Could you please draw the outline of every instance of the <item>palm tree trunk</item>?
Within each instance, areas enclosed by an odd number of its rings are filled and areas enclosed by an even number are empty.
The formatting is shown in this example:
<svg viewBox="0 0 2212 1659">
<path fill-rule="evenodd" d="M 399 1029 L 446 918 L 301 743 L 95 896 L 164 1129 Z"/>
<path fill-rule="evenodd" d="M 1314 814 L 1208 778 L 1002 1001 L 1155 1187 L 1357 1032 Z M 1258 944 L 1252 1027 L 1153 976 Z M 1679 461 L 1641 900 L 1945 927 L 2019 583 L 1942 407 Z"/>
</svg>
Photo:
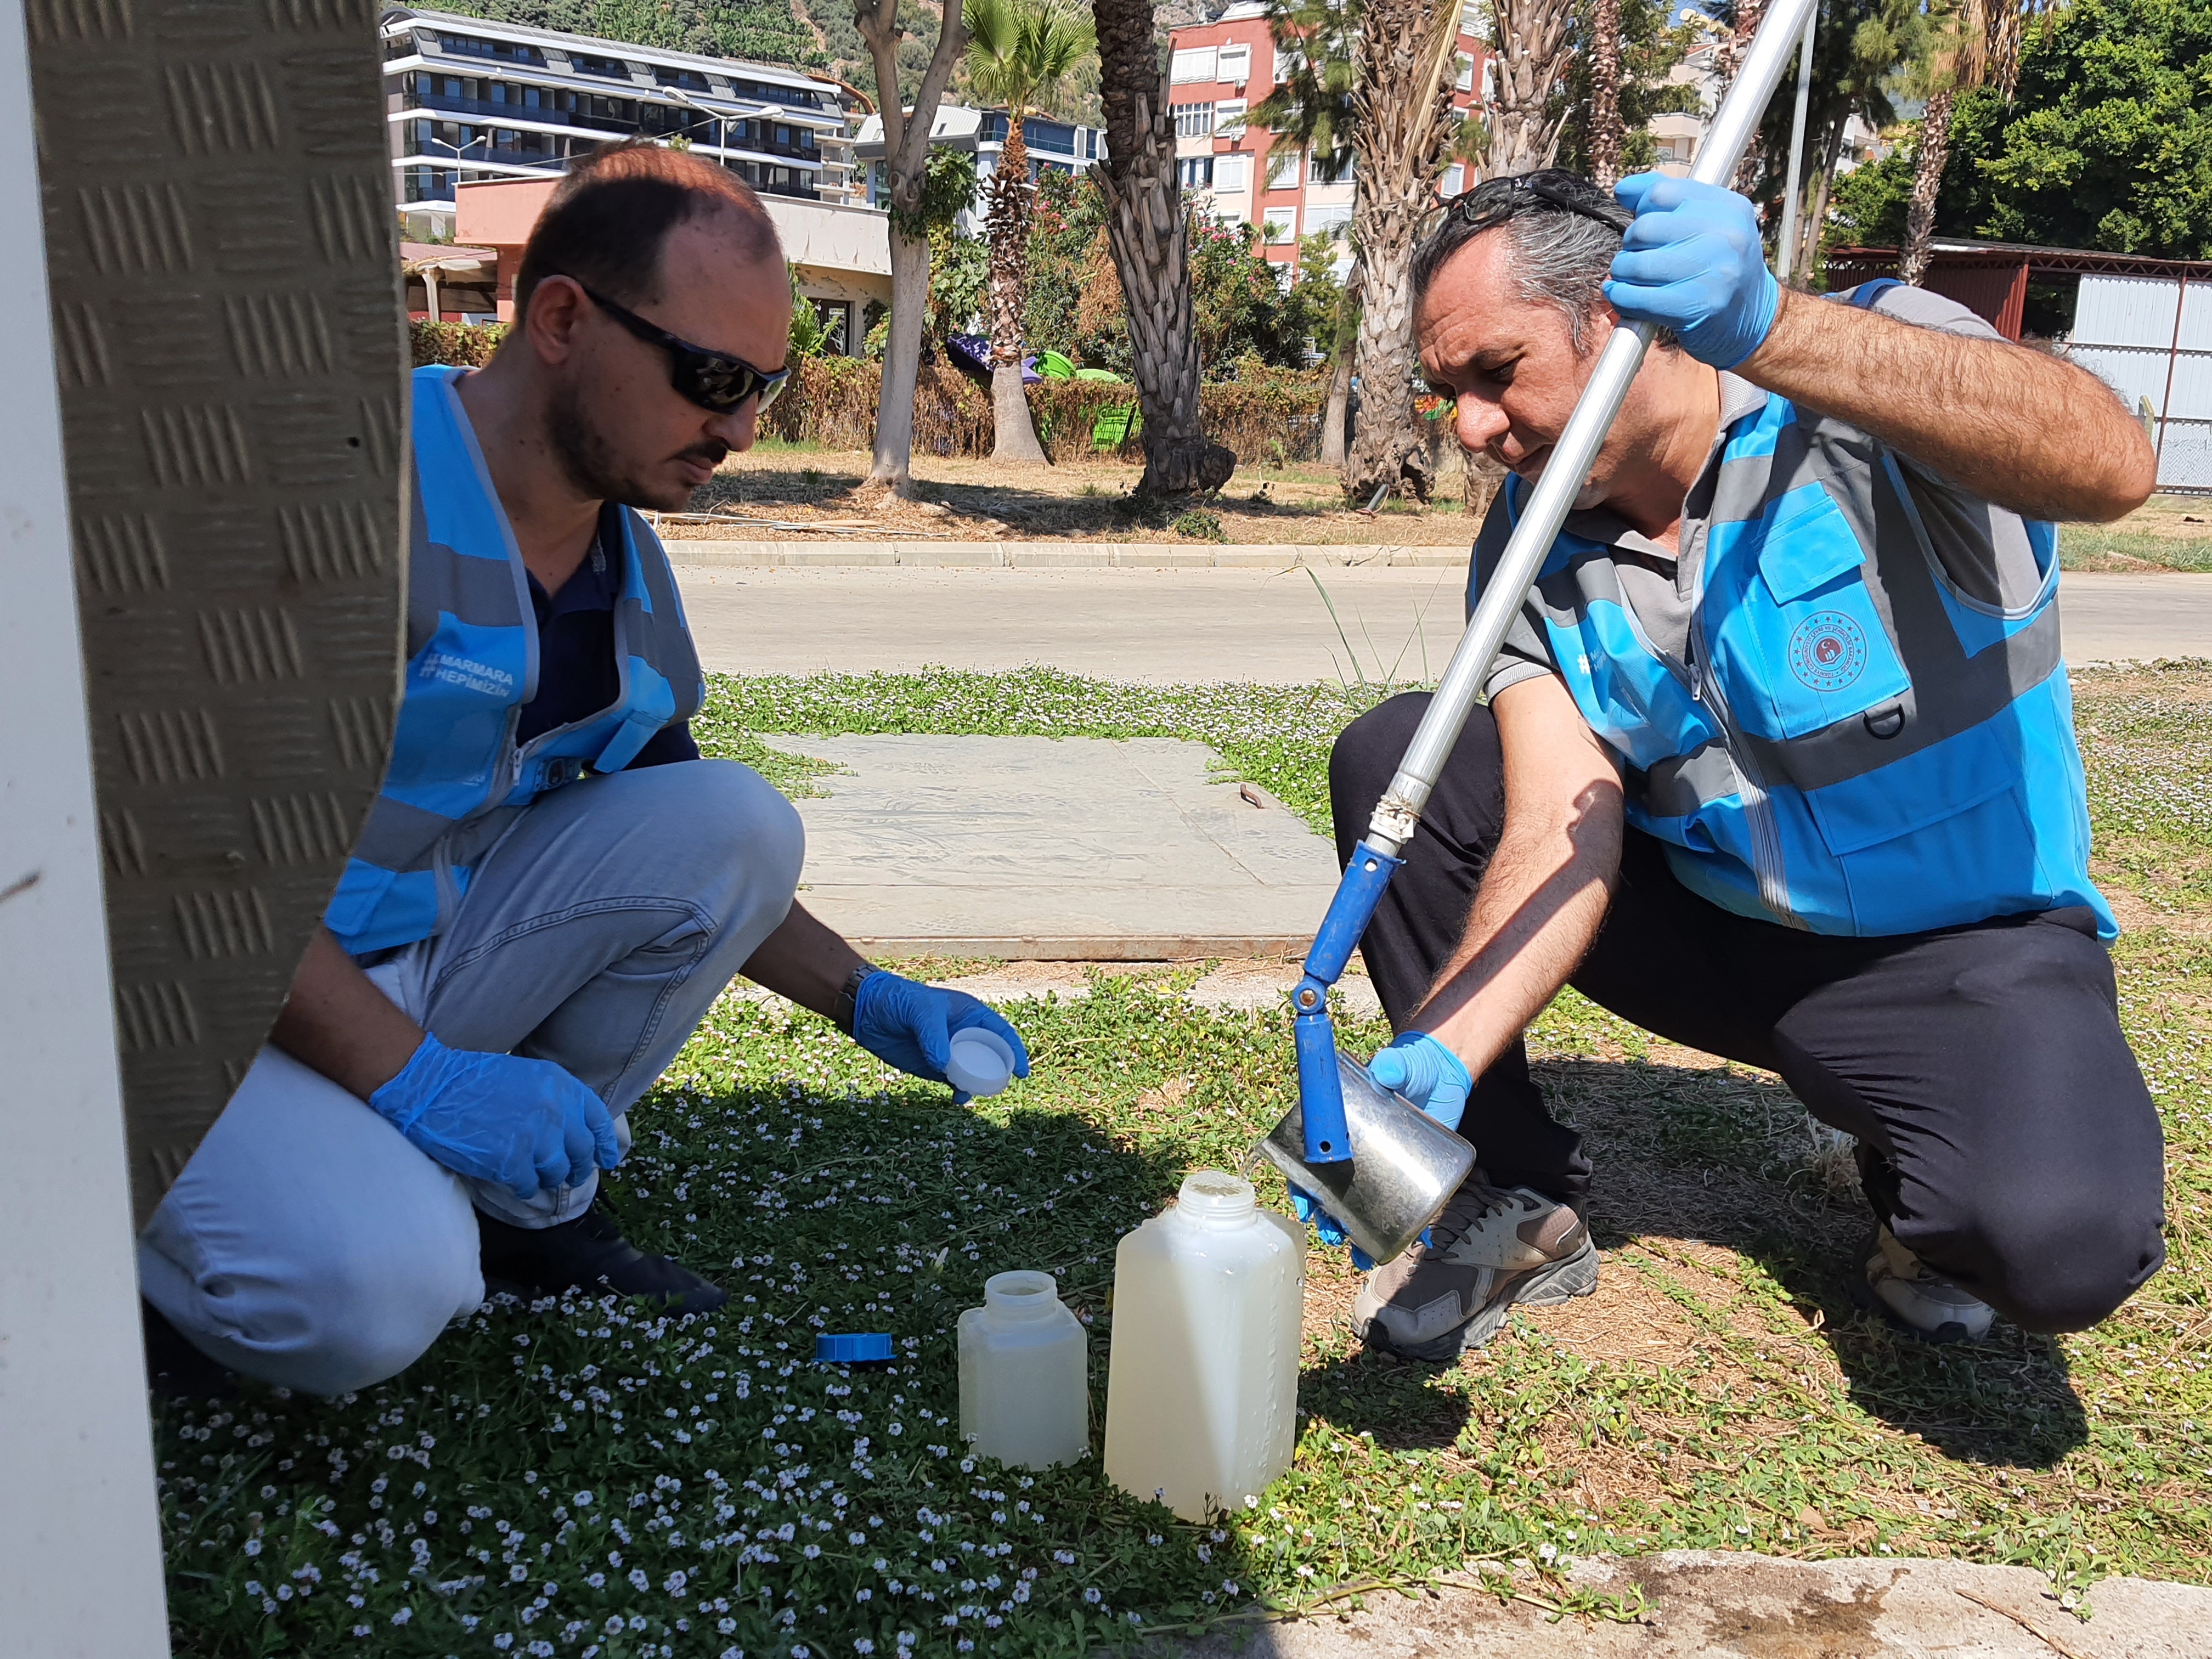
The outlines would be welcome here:
<svg viewBox="0 0 2212 1659">
<path fill-rule="evenodd" d="M 1766 8 L 1766 0 L 1738 0 L 1735 31 L 1719 54 L 1723 92 L 1731 86 L 1754 39 Z M 1764 163 L 1758 129 L 1754 127 L 1732 180 L 1732 189 L 1747 196 L 1754 191 Z"/>
<path fill-rule="evenodd" d="M 1517 175 L 1550 164 L 1565 114 L 1548 114 L 1554 91 L 1567 70 L 1570 57 L 1568 36 L 1573 9 L 1571 0 L 1494 0 L 1498 54 L 1495 67 L 1495 95 L 1489 146 L 1480 166 L 1485 178 Z"/>
<path fill-rule="evenodd" d="M 1107 161 L 1096 172 L 1108 206 L 1109 242 L 1125 298 L 1141 416 L 1146 465 L 1139 492 L 1161 497 L 1217 489 L 1236 468 L 1234 453 L 1203 436 L 1200 397 L 1200 373 L 1188 255 L 1188 218 L 1180 198 L 1166 79 L 1157 64 L 1152 0 L 1093 0 L 1108 139 Z"/>
<path fill-rule="evenodd" d="M 1922 285 L 1929 265 L 1937 195 L 1944 170 L 1954 89 L 1946 85 L 1929 99 L 1923 120 L 1915 176 L 1910 198 L 1899 273 L 1901 281 L 1915 287 Z"/>
<path fill-rule="evenodd" d="M 1621 70 L 1621 27 L 1619 0 L 1594 0 L 1591 10 L 1590 42 L 1590 96 L 1587 148 L 1591 176 L 1596 184 L 1608 191 L 1619 181 L 1625 137 L 1619 100 Z"/>
<path fill-rule="evenodd" d="M 1410 266 L 1414 246 L 1437 204 L 1435 179 L 1450 125 L 1452 88 L 1443 71 L 1455 33 L 1460 0 L 1368 0 L 1355 56 L 1357 181 L 1352 232 L 1363 259 L 1363 301 L 1354 361 L 1361 391 L 1361 422 L 1351 443 L 1343 476 L 1347 498 L 1362 506 L 1383 485 L 1426 501 L 1433 489 L 1433 469 L 1413 404 L 1419 377 Z"/>
<path fill-rule="evenodd" d="M 1823 137 L 1817 165 L 1807 182 L 1808 202 L 1800 229 L 1801 246 L 1791 268 L 1807 281 L 1811 278 L 1825 221 L 1825 215 L 1841 152 L 1846 116 L 1831 124 Z"/>
<path fill-rule="evenodd" d="M 1008 133 L 991 182 L 989 212 L 989 314 L 993 343 L 994 461 L 1039 465 L 1048 461 L 1036 432 L 1023 381 L 1022 354 L 1029 223 L 1032 194 L 1021 112 L 1010 111 Z"/>
</svg>

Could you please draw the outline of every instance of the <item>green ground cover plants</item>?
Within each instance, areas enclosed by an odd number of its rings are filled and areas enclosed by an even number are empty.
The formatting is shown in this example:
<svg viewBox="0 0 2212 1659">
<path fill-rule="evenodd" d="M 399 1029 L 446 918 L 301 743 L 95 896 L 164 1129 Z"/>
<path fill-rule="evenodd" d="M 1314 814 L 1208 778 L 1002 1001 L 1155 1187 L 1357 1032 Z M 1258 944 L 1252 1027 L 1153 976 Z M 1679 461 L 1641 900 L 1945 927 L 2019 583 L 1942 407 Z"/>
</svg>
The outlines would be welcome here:
<svg viewBox="0 0 2212 1659">
<path fill-rule="evenodd" d="M 965 1458 L 957 1437 L 953 1319 L 997 1270 L 1046 1267 L 1091 1330 L 1095 1425 L 1102 1425 L 1113 1246 L 1200 1164 L 1234 1168 L 1295 1091 L 1286 1011 L 1208 1012 L 1181 994 L 1201 969 L 1093 977 L 1085 994 L 1009 1004 L 1036 1060 L 1031 1080 L 971 1108 L 881 1066 L 816 1018 L 734 987 L 633 1117 L 637 1143 L 605 1190 L 629 1236 L 720 1277 L 736 1297 L 720 1315 L 678 1320 L 580 1297 L 488 1304 L 392 1382 L 330 1402 L 250 1387 L 234 1400 L 163 1403 L 156 1426 L 176 1646 L 180 1655 L 580 1656 L 581 1659 L 1083 1653 L 1168 1632 L 1469 1571 L 1558 1606 L 1602 1613 L 1564 1577 L 1574 1556 L 1696 1545 L 1802 1555 L 1933 1553 L 2037 1566 L 2074 1601 L 2112 1571 L 2212 1582 L 2212 818 L 2205 793 L 2212 671 L 2200 665 L 2076 677 L 2095 819 L 2131 929 L 2117 951 L 2125 1020 L 2167 1123 L 2171 1267 L 2099 1331 L 2051 1341 L 2008 1329 L 1974 1349 L 1923 1349 L 1864 1318 L 1845 1295 L 1846 1258 L 1864 1226 L 1857 1197 L 1814 1158 L 1802 1112 L 1770 1077 L 1672 1048 L 1565 994 L 1532 1034 L 1541 1085 L 1590 1139 L 1600 1170 L 1592 1218 L 1607 1264 L 1595 1297 L 1514 1319 L 1492 1347 L 1453 1366 L 1396 1364 L 1358 1352 L 1340 1318 L 1357 1279 L 1334 1252 L 1310 1253 L 1299 1442 L 1293 1471 L 1244 1511 L 1194 1526 L 1107 1488 L 1095 1461 L 1037 1476 Z M 1312 814 L 1329 736 L 1357 704 L 1341 688 L 1128 688 L 1054 676 L 720 681 L 699 732 L 710 750 L 781 732 L 979 730 L 1189 736 Z M 811 1364 L 817 1331 L 888 1330 L 900 1357 L 875 1371 Z M 1380 1023 L 1345 1018 L 1339 1030 L 1355 1052 L 1386 1039 Z"/>
</svg>

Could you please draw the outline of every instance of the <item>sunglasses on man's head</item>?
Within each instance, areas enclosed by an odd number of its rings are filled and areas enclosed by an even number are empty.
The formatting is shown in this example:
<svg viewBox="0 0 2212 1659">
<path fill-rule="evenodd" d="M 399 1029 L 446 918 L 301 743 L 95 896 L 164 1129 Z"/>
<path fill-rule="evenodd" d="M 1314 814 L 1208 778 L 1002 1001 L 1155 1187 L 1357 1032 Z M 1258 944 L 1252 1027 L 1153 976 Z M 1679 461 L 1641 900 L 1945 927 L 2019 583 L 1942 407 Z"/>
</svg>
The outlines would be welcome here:
<svg viewBox="0 0 2212 1659">
<path fill-rule="evenodd" d="M 717 416 L 732 413 L 749 398 L 758 396 L 758 410 L 764 412 L 784 390 L 792 373 L 790 367 L 766 372 L 728 354 L 702 348 L 680 339 L 580 283 L 578 286 L 593 303 L 639 338 L 665 349 L 669 355 L 671 383 L 678 393 Z"/>
<path fill-rule="evenodd" d="M 1561 210 L 1588 217 L 1624 234 L 1634 217 L 1627 210 L 1585 179 L 1560 169 L 1545 169 L 1528 173 L 1486 180 L 1455 198 L 1447 212 L 1478 231 L 1492 228 L 1531 212 Z"/>
</svg>

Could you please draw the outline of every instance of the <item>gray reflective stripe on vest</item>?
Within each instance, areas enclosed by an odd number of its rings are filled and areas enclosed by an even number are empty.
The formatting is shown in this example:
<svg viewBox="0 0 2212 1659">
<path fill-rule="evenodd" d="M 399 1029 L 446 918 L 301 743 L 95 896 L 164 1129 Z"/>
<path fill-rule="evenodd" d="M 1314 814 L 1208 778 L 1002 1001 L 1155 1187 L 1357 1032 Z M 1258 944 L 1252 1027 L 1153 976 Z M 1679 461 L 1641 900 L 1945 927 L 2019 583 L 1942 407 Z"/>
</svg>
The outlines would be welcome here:
<svg viewBox="0 0 2212 1659">
<path fill-rule="evenodd" d="M 410 663 L 434 636 L 441 613 L 471 625 L 496 628 L 534 623 L 534 612 L 529 603 L 526 580 L 508 561 L 464 556 L 446 544 L 431 541 L 422 504 L 423 491 L 418 467 L 411 495 L 411 541 L 409 561 L 407 656 Z"/>
<path fill-rule="evenodd" d="M 1820 730 L 1784 741 L 1744 736 L 1753 763 L 1811 790 L 1858 777 L 1979 726 L 2056 672 L 2061 660 L 2060 619 L 2056 605 L 2047 602 L 2028 626 L 1969 657 L 1939 593 L 1940 565 L 1907 503 L 1893 463 L 1886 456 L 1870 474 L 1874 482 L 1870 532 L 1861 535 L 1863 543 L 1894 550 L 1918 546 L 1922 558 L 1869 559 L 1863 568 L 1865 582 L 1892 635 L 1911 687 L 1893 702 L 1902 723 L 1887 737 L 1880 736 L 1868 717 L 1887 713 L 1891 705 L 1846 718 Z"/>
<path fill-rule="evenodd" d="M 1741 787 L 1735 763 L 1724 744 L 1714 740 L 1701 744 L 1689 754 L 1665 760 L 1640 775 L 1641 787 L 1635 791 L 1645 810 L 1658 817 L 1687 817 L 1709 803 L 1739 794 Z"/>
<path fill-rule="evenodd" d="M 447 855 L 451 863 L 465 867 L 488 850 L 522 807 L 497 807 L 461 821 L 415 807 L 386 795 L 378 797 L 353 852 L 356 859 L 400 873 L 434 869 L 439 842 L 447 840 Z"/>
</svg>

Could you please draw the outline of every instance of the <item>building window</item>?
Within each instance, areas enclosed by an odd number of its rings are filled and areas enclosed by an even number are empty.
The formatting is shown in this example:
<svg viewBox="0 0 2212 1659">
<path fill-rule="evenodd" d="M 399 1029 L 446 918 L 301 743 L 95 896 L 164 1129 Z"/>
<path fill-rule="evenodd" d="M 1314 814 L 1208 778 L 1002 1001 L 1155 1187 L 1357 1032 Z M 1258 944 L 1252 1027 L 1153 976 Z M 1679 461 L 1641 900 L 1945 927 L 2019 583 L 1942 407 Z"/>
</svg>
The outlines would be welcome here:
<svg viewBox="0 0 2212 1659">
<path fill-rule="evenodd" d="M 1304 235 L 1309 238 L 1319 235 L 1340 238 L 1347 233 L 1352 213 L 1351 206 L 1339 204 L 1307 208 L 1304 217 Z"/>
<path fill-rule="evenodd" d="M 1216 192 L 1241 193 L 1248 188 L 1249 155 L 1243 153 L 1231 153 L 1210 158 L 1212 165 L 1212 183 Z"/>
<path fill-rule="evenodd" d="M 1216 78 L 1223 82 L 1242 85 L 1249 79 L 1251 51 L 1249 45 L 1233 45 L 1221 47 L 1218 52 Z"/>
<path fill-rule="evenodd" d="M 1296 206 L 1283 206 L 1267 209 L 1263 216 L 1263 240 L 1268 245 L 1289 245 L 1294 243 L 1296 238 L 1297 210 Z"/>
<path fill-rule="evenodd" d="M 1447 199 L 1455 198 L 1464 191 L 1465 168 L 1463 164 L 1455 163 L 1443 173 L 1440 186 L 1441 194 Z"/>
<path fill-rule="evenodd" d="M 1218 102 L 1215 106 L 1215 131 L 1217 135 L 1226 136 L 1241 130 L 1248 106 L 1248 100 L 1239 99 Z"/>
<path fill-rule="evenodd" d="M 712 84 L 703 74 L 687 69 L 676 69 L 655 66 L 655 78 L 658 84 L 699 93 L 712 93 Z"/>
<path fill-rule="evenodd" d="M 1171 59 L 1170 79 L 1176 83 L 1211 82 L 1217 78 L 1217 49 L 1213 46 L 1174 51 Z"/>
<path fill-rule="evenodd" d="M 1215 159 L 1208 155 L 1182 158 L 1177 163 L 1179 184 L 1183 190 L 1210 189 L 1213 180 Z"/>
<path fill-rule="evenodd" d="M 1180 138 L 1193 138 L 1211 137 L 1214 130 L 1216 106 L 1212 102 L 1178 104 L 1171 106 L 1176 134 Z"/>
<path fill-rule="evenodd" d="M 620 59 L 583 54 L 572 54 L 572 65 L 579 73 L 627 82 L 632 78 L 629 65 Z"/>
<path fill-rule="evenodd" d="M 465 55 L 522 64 L 544 64 L 544 54 L 534 46 L 441 33 L 438 38 L 441 51 L 450 55 Z"/>
<path fill-rule="evenodd" d="M 1267 155 L 1267 186 L 1269 190 L 1297 188 L 1300 179 L 1300 154 L 1294 149 L 1285 146 L 1271 149 Z"/>
<path fill-rule="evenodd" d="M 1474 60 L 1471 55 L 1462 53 L 1457 58 L 1458 70 L 1455 84 L 1457 90 L 1463 92 L 1470 91 L 1474 86 Z"/>
</svg>

